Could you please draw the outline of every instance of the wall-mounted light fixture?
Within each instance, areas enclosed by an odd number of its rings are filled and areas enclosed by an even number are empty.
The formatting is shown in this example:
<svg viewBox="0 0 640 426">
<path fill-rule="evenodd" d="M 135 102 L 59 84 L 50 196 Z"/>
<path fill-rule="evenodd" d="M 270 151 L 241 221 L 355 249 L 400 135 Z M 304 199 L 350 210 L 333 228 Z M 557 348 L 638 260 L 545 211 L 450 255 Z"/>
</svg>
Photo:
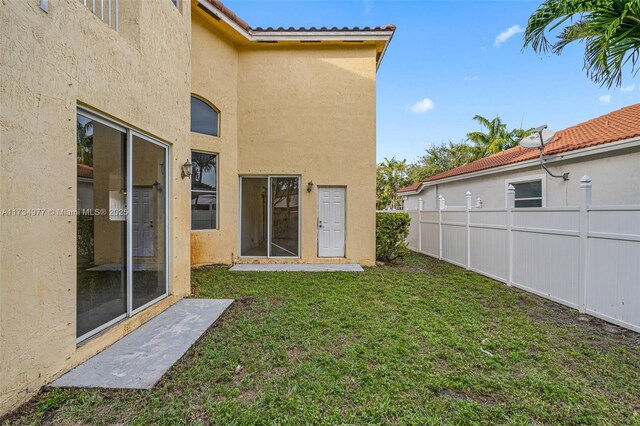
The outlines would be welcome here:
<svg viewBox="0 0 640 426">
<path fill-rule="evenodd" d="M 193 170 L 193 164 L 188 158 L 187 160 L 182 166 L 182 178 L 188 177 L 190 178 L 192 174 Z"/>
<path fill-rule="evenodd" d="M 309 181 L 307 184 L 307 192 L 309 192 L 309 194 L 312 190 L 314 185 L 313 181 Z"/>
</svg>

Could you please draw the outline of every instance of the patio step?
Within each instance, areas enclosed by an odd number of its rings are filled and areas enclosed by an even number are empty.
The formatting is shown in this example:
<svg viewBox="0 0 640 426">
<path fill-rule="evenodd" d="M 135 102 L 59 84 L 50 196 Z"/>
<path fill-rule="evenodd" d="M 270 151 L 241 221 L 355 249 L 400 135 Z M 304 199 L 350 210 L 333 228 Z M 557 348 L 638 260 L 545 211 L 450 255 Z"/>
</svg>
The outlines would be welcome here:
<svg viewBox="0 0 640 426">
<path fill-rule="evenodd" d="M 183 299 L 90 359 L 65 374 L 50 384 L 51 387 L 121 388 L 126 389 L 151 389 L 171 367 L 225 311 L 234 301 L 227 299 Z"/>
<path fill-rule="evenodd" d="M 237 264 L 229 270 L 236 272 L 363 272 L 363 268 L 358 264 Z"/>
</svg>

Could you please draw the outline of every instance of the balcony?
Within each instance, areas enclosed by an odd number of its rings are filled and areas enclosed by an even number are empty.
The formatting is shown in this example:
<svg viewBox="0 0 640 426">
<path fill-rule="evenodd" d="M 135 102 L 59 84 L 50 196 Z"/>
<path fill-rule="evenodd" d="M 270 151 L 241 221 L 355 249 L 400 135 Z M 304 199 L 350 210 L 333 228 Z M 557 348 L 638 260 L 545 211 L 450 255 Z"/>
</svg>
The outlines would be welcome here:
<svg viewBox="0 0 640 426">
<path fill-rule="evenodd" d="M 80 0 L 82 4 L 88 8 L 91 12 L 107 25 L 117 32 L 119 29 L 119 21 L 118 17 L 119 13 L 118 4 L 118 0 Z"/>
</svg>

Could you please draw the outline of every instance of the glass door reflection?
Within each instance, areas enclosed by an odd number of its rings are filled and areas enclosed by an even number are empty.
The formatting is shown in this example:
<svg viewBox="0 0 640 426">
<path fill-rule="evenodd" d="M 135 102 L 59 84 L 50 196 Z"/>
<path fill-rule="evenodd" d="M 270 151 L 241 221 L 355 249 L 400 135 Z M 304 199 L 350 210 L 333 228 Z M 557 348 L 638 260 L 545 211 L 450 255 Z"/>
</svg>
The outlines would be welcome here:
<svg viewBox="0 0 640 426">
<path fill-rule="evenodd" d="M 126 243 L 126 210 L 120 215 L 108 214 L 111 206 L 117 204 L 125 210 L 126 178 L 126 133 L 85 116 L 77 114 L 77 212 L 76 325 L 76 337 L 81 340 L 94 334 L 125 317 L 127 312 Z"/>
<path fill-rule="evenodd" d="M 166 192 L 166 176 L 167 148 L 133 133 L 132 138 L 132 187 L 130 200 L 131 206 L 131 245 L 132 273 L 131 308 L 133 312 L 145 307 L 151 303 L 167 294 L 167 248 L 166 239 L 167 227 L 166 209 L 167 205 Z"/>
</svg>

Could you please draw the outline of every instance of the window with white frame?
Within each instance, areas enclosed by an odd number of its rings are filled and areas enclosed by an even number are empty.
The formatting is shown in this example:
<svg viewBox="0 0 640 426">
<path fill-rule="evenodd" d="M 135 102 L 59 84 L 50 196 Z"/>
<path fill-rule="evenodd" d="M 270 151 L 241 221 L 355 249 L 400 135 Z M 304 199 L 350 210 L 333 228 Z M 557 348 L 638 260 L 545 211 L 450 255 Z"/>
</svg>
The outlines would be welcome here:
<svg viewBox="0 0 640 426">
<path fill-rule="evenodd" d="M 523 182 L 511 182 L 515 189 L 515 208 L 543 207 L 543 190 L 542 179 L 538 180 L 535 180 Z"/>
<path fill-rule="evenodd" d="M 217 178 L 218 156 L 211 153 L 192 151 L 192 156 L 193 172 L 191 178 L 192 189 L 191 192 L 191 230 L 209 230 L 218 228 L 218 223 L 217 214 L 218 210 Z"/>
<path fill-rule="evenodd" d="M 219 112 L 212 105 L 197 97 L 192 95 L 191 98 L 191 131 L 198 133 L 217 137 L 220 136 L 219 125 Z"/>
</svg>

